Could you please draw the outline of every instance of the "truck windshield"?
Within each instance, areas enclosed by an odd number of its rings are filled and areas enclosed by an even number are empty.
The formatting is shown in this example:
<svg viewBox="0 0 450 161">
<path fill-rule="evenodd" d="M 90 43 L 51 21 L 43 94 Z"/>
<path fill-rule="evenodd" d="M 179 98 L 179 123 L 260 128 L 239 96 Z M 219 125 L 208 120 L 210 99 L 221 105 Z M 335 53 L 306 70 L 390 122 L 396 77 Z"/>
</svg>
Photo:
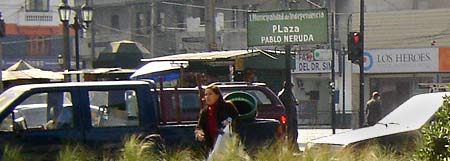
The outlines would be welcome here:
<svg viewBox="0 0 450 161">
<path fill-rule="evenodd" d="M 8 90 L 7 90 L 0 95 L 0 112 L 4 111 L 11 103 L 24 93 L 24 91 L 19 89 L 10 89 Z"/>
</svg>

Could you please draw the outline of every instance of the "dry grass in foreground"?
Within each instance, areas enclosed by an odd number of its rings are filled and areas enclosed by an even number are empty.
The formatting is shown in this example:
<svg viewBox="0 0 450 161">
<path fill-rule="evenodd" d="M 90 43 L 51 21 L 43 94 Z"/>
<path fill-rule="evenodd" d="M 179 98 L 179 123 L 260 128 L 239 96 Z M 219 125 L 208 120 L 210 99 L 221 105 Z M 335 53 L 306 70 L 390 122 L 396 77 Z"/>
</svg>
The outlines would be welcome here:
<svg viewBox="0 0 450 161">
<path fill-rule="evenodd" d="M 287 148 L 286 144 L 280 143 L 272 145 L 268 147 L 262 147 L 258 150 L 251 157 L 246 153 L 241 143 L 240 145 L 235 137 L 225 144 L 225 151 L 214 156 L 213 161 L 331 161 L 329 160 L 338 161 L 393 161 L 391 160 L 401 161 L 414 160 L 412 155 L 403 155 L 394 153 L 390 150 L 374 144 L 361 149 L 348 149 L 337 152 L 335 150 L 325 147 L 312 150 L 308 150 L 300 154 L 295 154 Z M 155 150 L 155 144 L 140 140 L 139 137 L 133 136 L 128 138 L 124 146 L 119 152 L 113 153 L 97 153 L 90 151 L 83 147 L 78 145 L 68 145 L 63 147 L 56 158 L 59 161 L 96 161 L 100 160 L 107 161 L 195 161 L 199 161 L 206 160 L 205 153 L 198 149 L 185 149 L 187 148 Z M 26 159 L 21 153 L 21 148 L 12 146 L 6 146 L 2 159 L 4 161 L 22 161 Z"/>
</svg>

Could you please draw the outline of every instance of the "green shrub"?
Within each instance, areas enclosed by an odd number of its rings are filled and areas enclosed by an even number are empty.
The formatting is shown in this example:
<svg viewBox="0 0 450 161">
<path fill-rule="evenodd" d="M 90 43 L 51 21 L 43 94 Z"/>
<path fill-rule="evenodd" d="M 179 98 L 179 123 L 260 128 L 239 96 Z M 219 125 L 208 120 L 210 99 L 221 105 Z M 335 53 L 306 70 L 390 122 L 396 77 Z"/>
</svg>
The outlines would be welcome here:
<svg viewBox="0 0 450 161">
<path fill-rule="evenodd" d="M 142 161 L 151 160 L 153 161 L 162 160 L 161 155 L 153 151 L 153 146 L 154 144 L 150 142 L 146 142 L 140 139 L 139 138 L 138 136 L 134 135 L 127 139 L 127 140 L 121 153 L 120 157 L 120 161 Z"/>
<path fill-rule="evenodd" d="M 445 97 L 443 105 L 441 107 L 435 115 L 435 120 L 431 122 L 425 126 L 421 129 L 422 135 L 422 139 L 421 144 L 418 149 L 415 155 L 415 160 L 427 160 L 432 161 L 449 160 L 450 156 L 449 140 L 450 132 L 450 97 Z"/>
<path fill-rule="evenodd" d="M 97 160 L 95 153 L 91 152 L 90 152 L 85 148 L 83 146 L 77 145 L 65 145 L 59 152 L 57 158 L 58 161 L 93 161 Z"/>
<path fill-rule="evenodd" d="M 195 157 L 194 150 L 190 149 L 185 149 L 179 150 L 181 149 L 177 149 L 170 152 L 168 152 L 167 156 L 167 160 L 170 161 L 200 161 L 201 156 L 199 156 Z"/>
<path fill-rule="evenodd" d="M 13 146 L 9 145 L 5 145 L 4 148 L 3 152 L 2 161 L 24 161 L 26 160 L 22 153 L 21 152 L 21 147 Z"/>
</svg>

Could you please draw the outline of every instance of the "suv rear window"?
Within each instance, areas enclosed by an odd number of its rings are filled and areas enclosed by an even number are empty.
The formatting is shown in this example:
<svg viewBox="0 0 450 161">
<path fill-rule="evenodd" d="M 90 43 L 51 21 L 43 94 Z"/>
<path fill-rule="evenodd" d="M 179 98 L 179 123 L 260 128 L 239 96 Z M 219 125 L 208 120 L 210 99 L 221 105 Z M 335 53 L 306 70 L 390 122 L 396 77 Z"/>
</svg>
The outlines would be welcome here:
<svg viewBox="0 0 450 161">
<path fill-rule="evenodd" d="M 270 99 L 261 91 L 260 90 L 250 89 L 252 90 L 238 90 L 240 91 L 245 92 L 250 94 L 254 97 L 256 98 L 258 106 L 259 105 L 271 105 L 272 103 Z M 222 93 L 224 96 L 231 92 L 232 92 L 239 91 L 237 90 L 233 90 L 223 89 L 222 87 Z"/>
</svg>

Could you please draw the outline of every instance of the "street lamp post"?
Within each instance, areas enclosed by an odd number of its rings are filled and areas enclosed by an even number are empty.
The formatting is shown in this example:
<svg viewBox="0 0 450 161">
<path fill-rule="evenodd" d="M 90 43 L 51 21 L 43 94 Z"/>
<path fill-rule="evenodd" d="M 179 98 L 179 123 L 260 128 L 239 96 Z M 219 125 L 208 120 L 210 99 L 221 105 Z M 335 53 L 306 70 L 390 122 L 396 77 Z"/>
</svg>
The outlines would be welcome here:
<svg viewBox="0 0 450 161">
<path fill-rule="evenodd" d="M 67 6 L 67 1 L 63 1 L 63 5 L 60 6 L 58 10 L 60 14 L 60 19 L 62 23 L 63 21 L 64 27 L 67 31 L 69 26 L 75 31 L 75 52 L 76 66 L 76 70 L 79 71 L 80 69 L 80 60 L 79 41 L 79 31 L 88 27 L 89 23 L 91 23 L 93 18 L 93 8 L 85 4 L 81 7 L 81 11 L 76 12 L 80 10 L 76 10 L 72 9 L 68 4 Z M 69 25 L 69 24 L 70 13 L 75 10 L 74 23 Z M 69 42 L 68 41 L 64 41 L 64 46 L 67 51 L 69 50 L 68 47 Z M 76 74 L 77 82 L 80 82 L 80 74 Z M 64 37 L 68 39 L 68 31 L 66 35 L 66 33 L 64 33 Z M 64 67 L 69 70 L 70 65 L 66 66 Z M 79 16 L 80 15 L 77 15 L 81 12 L 81 22 Z M 68 53 L 66 58 L 70 57 L 70 53 L 69 55 Z M 69 13 L 67 17 L 66 15 L 68 14 L 62 14 L 65 13 Z M 68 61 L 69 59 L 65 60 Z M 69 63 L 70 64 L 70 60 Z"/>
<path fill-rule="evenodd" d="M 63 0 L 58 9 L 59 16 L 60 20 L 63 24 L 63 48 L 64 48 L 62 57 L 63 59 L 63 70 L 69 70 L 70 68 L 70 58 L 69 39 L 69 27 L 68 29 L 69 20 L 71 16 L 71 7 L 67 4 L 67 0 Z M 67 82 L 70 80 L 68 75 L 64 75 L 64 81 Z"/>
</svg>

